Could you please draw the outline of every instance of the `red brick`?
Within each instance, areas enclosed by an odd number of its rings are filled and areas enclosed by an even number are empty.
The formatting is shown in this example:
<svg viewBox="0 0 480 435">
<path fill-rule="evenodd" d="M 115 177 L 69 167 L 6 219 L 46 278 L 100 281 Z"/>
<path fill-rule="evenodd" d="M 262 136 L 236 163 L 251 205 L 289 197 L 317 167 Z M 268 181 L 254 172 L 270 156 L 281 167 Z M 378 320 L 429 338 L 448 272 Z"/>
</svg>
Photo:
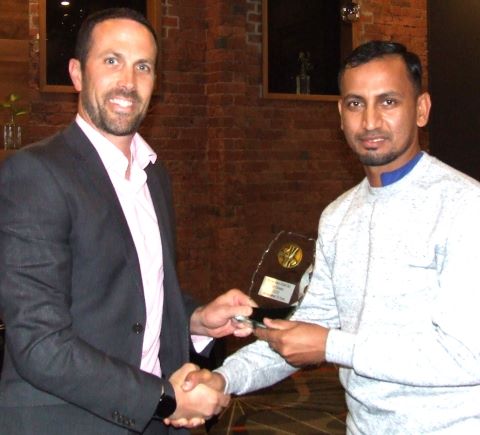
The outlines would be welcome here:
<svg viewBox="0 0 480 435">
<path fill-rule="evenodd" d="M 268 100 L 261 97 L 262 69 L 261 44 L 261 0 L 249 0 L 240 3 L 228 0 L 162 0 L 162 42 L 159 95 L 152 98 L 152 107 L 140 131 L 151 144 L 172 173 L 178 224 L 178 269 L 182 285 L 204 301 L 232 286 L 246 287 L 259 256 L 276 231 L 284 228 L 315 235 L 320 211 L 332 200 L 363 177 L 362 170 L 340 133 L 336 103 L 292 100 Z M 399 39 L 426 59 L 426 0 L 362 0 L 361 21 L 352 26 L 355 43 L 373 39 Z M 38 53 L 31 49 L 29 102 L 32 108 L 25 130 L 25 137 L 33 141 L 54 133 L 73 118 L 76 108 L 75 94 L 38 93 Z M 33 39 L 38 29 L 37 1 L 30 0 L 30 18 L 25 8 L 2 9 L 3 39 Z M 10 82 L 13 89 L 25 89 L 24 75 L 18 73 L 18 82 Z M 237 253 L 248 252 L 253 254 L 239 263 Z M 421 139 L 423 148 L 428 147 L 428 134 L 422 132 Z M 215 42 L 222 38 L 226 43 L 225 48 L 216 48 Z M 1 6 L 16 4 L 13 0 L 7 0 Z"/>
</svg>

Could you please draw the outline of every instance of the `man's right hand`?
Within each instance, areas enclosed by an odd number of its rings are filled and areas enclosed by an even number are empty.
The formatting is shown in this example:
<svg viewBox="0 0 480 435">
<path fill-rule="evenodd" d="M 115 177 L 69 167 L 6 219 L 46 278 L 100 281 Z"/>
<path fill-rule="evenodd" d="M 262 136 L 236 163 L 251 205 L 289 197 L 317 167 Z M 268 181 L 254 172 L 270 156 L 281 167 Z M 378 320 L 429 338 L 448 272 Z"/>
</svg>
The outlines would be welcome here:
<svg viewBox="0 0 480 435">
<path fill-rule="evenodd" d="M 170 424 L 176 427 L 186 427 L 191 428 L 204 423 L 204 421 L 221 412 L 228 404 L 230 399 L 229 395 L 223 394 L 223 389 L 212 388 L 199 382 L 195 386 L 191 380 L 186 383 L 191 387 L 184 388 L 187 375 L 192 372 L 196 373 L 197 371 L 202 373 L 202 377 L 207 378 L 207 374 L 192 363 L 187 363 L 174 373 L 172 375 L 169 380 L 174 388 L 177 404 L 177 410 L 163 422 Z"/>
<path fill-rule="evenodd" d="M 200 369 L 195 371 L 190 372 L 186 377 L 182 386 L 182 389 L 186 392 L 191 391 L 200 384 L 204 384 L 220 393 L 224 392 L 226 383 L 224 378 L 221 374 L 204 369 Z"/>
</svg>

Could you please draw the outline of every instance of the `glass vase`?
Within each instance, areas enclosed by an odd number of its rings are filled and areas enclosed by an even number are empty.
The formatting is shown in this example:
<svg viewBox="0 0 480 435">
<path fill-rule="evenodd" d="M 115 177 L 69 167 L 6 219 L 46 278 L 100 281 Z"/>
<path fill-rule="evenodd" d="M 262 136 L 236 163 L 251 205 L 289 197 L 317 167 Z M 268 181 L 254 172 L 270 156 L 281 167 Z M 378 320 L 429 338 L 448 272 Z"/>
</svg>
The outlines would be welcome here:
<svg viewBox="0 0 480 435">
<path fill-rule="evenodd" d="M 17 149 L 21 147 L 22 139 L 22 133 L 21 126 L 14 123 L 8 123 L 4 125 L 3 131 L 4 135 L 3 134 L 4 140 L 4 150 L 12 150 Z"/>
<path fill-rule="evenodd" d="M 296 94 L 310 94 L 310 75 L 305 74 L 301 74 L 296 76 Z"/>
</svg>

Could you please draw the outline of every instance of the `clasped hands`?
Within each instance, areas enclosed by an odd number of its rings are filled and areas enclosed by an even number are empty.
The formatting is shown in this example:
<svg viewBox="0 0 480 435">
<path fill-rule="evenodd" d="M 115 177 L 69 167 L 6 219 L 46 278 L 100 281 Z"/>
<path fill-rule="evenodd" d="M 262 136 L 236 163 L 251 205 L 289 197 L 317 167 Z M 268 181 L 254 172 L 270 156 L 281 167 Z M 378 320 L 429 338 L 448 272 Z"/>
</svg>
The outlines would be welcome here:
<svg viewBox="0 0 480 435">
<path fill-rule="evenodd" d="M 230 395 L 223 393 L 223 389 L 213 387 L 208 385 L 207 373 L 211 373 L 207 370 L 202 370 L 194 364 L 186 363 L 180 369 L 173 373 L 169 380 L 174 388 L 177 405 L 176 411 L 170 416 L 164 420 L 164 423 L 178 428 L 181 427 L 192 428 L 202 424 L 214 415 L 218 414 L 229 405 Z M 187 375 L 197 374 L 201 372 L 204 380 L 206 381 L 202 382 L 202 378 L 198 378 L 198 382 L 194 385 L 186 380 Z"/>
<path fill-rule="evenodd" d="M 325 347 L 329 329 L 310 323 L 295 321 L 263 319 L 267 328 L 257 328 L 254 332 L 258 339 L 267 341 L 271 349 L 279 354 L 291 365 L 299 367 L 315 364 L 322 364 L 325 360 Z M 193 427 L 204 423 L 205 419 L 217 414 L 229 404 L 229 395 L 224 394 L 225 386 L 225 379 L 218 373 L 203 369 L 199 369 L 190 363 L 182 373 L 182 382 L 174 386 L 175 390 L 182 397 L 188 397 L 195 401 L 197 396 L 200 402 L 193 403 L 192 414 L 179 416 L 175 412 L 170 418 L 165 420 L 165 424 L 171 424 L 176 427 Z M 197 412 L 204 412 L 203 416 L 199 416 Z"/>
<path fill-rule="evenodd" d="M 176 427 L 186 427 L 191 428 L 203 424 L 205 420 L 221 412 L 229 403 L 230 396 L 223 393 L 223 389 L 217 389 L 207 386 L 208 382 L 197 382 L 201 385 L 189 388 L 184 388 L 185 378 L 188 373 L 199 371 L 198 367 L 193 364 L 185 364 L 171 376 L 169 380 L 174 388 L 177 404 L 177 409 L 170 417 L 164 420 L 166 424 L 170 424 Z M 244 293 L 237 289 L 231 289 L 207 304 L 196 309 L 190 319 L 190 330 L 192 334 L 218 338 L 232 334 L 238 337 L 245 337 L 252 333 L 252 328 L 242 323 L 237 322 L 233 319 L 235 315 L 249 316 L 256 305 L 254 301 Z"/>
</svg>

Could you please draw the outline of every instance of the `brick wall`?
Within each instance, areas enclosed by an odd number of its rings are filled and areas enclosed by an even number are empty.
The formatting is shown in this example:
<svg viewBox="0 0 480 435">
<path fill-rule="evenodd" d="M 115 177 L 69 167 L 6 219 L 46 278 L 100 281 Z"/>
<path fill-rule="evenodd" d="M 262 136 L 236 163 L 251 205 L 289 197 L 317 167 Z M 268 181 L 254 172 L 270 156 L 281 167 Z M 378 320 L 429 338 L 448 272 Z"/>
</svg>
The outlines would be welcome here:
<svg viewBox="0 0 480 435">
<path fill-rule="evenodd" d="M 423 65 L 427 67 L 427 11 L 426 0 L 361 0 L 362 16 L 356 29 L 357 42 L 362 42 L 373 39 L 381 39 L 398 41 L 406 45 L 412 51 L 417 53 L 421 58 Z"/>
<path fill-rule="evenodd" d="M 285 229 L 315 236 L 320 211 L 332 200 L 362 177 L 361 167 L 351 155 L 340 131 L 335 102 L 284 100 L 268 100 L 261 98 L 261 0 L 162 0 L 162 21 L 161 86 L 141 131 L 167 165 L 173 178 L 178 226 L 178 264 L 181 283 L 204 301 L 232 286 L 248 287 L 250 276 L 263 249 L 278 230 Z M 28 141 L 40 139 L 66 125 L 75 115 L 76 95 L 38 92 L 38 0 L 6 0 L 1 2 L 2 19 L 8 22 L 15 19 L 23 29 L 0 34 L 0 44 L 27 43 L 30 51 L 29 73 L 30 81 L 27 89 L 25 78 L 16 80 L 0 62 L 0 81 L 3 92 L 24 89 L 32 110 L 25 128 Z M 362 18 L 353 27 L 354 45 L 370 39 L 395 39 L 407 44 L 426 60 L 426 0 L 361 0 Z M 4 82 L 7 72 L 11 89 L 6 89 Z"/>
</svg>

